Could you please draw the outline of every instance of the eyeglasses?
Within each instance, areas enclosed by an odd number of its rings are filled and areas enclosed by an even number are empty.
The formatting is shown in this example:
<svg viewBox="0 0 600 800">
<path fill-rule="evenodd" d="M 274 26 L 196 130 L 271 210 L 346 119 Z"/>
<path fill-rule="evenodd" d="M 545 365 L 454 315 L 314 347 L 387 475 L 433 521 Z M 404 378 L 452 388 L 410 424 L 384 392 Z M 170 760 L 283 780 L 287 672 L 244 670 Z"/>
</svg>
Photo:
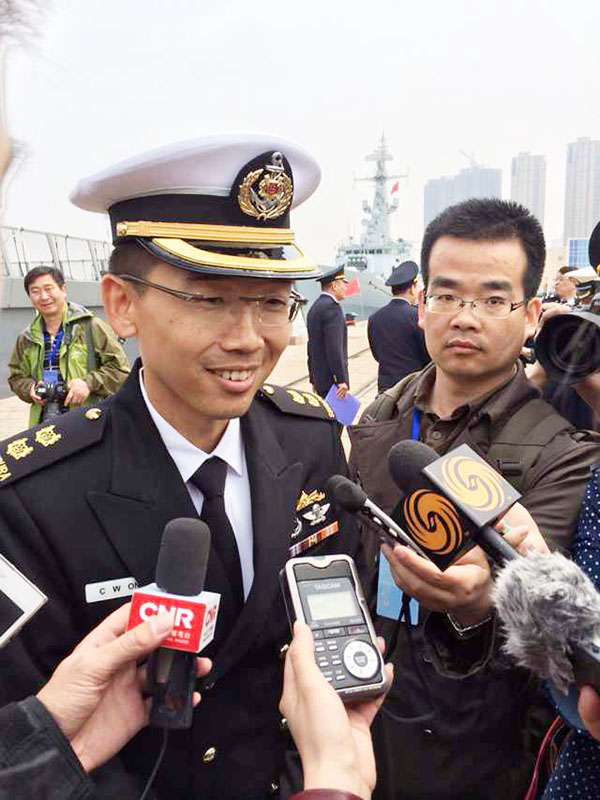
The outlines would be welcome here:
<svg viewBox="0 0 600 800">
<path fill-rule="evenodd" d="M 479 317 L 502 319 L 507 317 L 516 309 L 526 305 L 528 299 L 515 303 L 498 296 L 490 296 L 473 300 L 466 300 L 458 296 L 447 294 L 438 294 L 434 295 L 426 295 L 425 304 L 428 311 L 439 314 L 456 314 L 466 305 L 470 305 L 473 313 Z"/>
<path fill-rule="evenodd" d="M 126 281 L 136 283 L 150 287 L 182 300 L 197 312 L 199 317 L 205 318 L 207 322 L 220 320 L 226 317 L 234 318 L 233 309 L 240 302 L 252 304 L 255 310 L 256 320 L 265 327 L 274 327 L 286 325 L 295 319 L 300 307 L 306 300 L 297 292 L 293 289 L 288 297 L 277 295 L 251 296 L 231 298 L 203 295 L 176 290 L 138 277 L 122 273 L 119 277 Z"/>
</svg>

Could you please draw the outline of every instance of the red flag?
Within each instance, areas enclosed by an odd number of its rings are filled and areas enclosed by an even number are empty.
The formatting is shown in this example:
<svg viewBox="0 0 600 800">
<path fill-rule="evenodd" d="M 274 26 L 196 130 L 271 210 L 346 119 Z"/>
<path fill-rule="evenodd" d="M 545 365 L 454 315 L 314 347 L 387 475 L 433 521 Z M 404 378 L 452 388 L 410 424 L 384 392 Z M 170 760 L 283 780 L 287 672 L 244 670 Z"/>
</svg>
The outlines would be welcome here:
<svg viewBox="0 0 600 800">
<path fill-rule="evenodd" d="M 399 182 L 397 181 L 393 186 L 390 194 L 393 194 L 399 190 Z"/>
<path fill-rule="evenodd" d="M 356 296 L 360 294 L 360 285 L 358 277 L 355 277 L 346 284 L 346 297 Z"/>
</svg>

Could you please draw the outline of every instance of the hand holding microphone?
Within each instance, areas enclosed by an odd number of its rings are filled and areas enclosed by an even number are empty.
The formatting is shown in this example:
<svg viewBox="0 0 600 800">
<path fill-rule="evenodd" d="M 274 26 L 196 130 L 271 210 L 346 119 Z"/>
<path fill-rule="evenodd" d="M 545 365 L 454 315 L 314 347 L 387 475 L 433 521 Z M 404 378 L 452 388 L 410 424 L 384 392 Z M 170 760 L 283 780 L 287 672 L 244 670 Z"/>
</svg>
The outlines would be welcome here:
<svg viewBox="0 0 600 800">
<path fill-rule="evenodd" d="M 126 632 L 125 628 L 130 608 L 129 602 L 112 613 L 84 638 L 71 654 L 59 664 L 52 676 L 37 695 L 67 738 L 86 771 L 95 769 L 118 752 L 148 722 L 149 700 L 143 698 L 145 669 L 137 663 L 161 644 L 169 633 L 174 622 L 168 614 L 161 614 Z M 208 658 L 197 659 L 196 670 L 198 677 L 207 674 L 212 666 Z M 193 700 L 196 705 L 201 697 L 196 693 Z"/>
<path fill-rule="evenodd" d="M 444 571 L 431 561 L 417 555 L 407 547 L 396 545 L 393 549 L 384 544 L 382 550 L 389 563 L 394 580 L 398 587 L 421 603 L 428 610 L 442 613 L 451 612 L 463 626 L 475 625 L 489 615 L 492 606 L 491 595 L 493 580 L 488 560 L 483 550 L 477 546 L 472 548 Z M 506 534 L 505 539 L 512 547 L 519 548 L 527 538 L 527 528 L 519 527 Z"/>
</svg>

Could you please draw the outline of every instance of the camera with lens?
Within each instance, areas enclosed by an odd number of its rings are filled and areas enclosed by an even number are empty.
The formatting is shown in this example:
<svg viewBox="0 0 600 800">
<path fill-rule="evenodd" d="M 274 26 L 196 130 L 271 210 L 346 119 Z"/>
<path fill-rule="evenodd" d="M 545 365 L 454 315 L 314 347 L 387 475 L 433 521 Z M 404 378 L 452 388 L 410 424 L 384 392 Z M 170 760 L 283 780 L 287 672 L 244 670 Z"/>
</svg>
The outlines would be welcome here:
<svg viewBox="0 0 600 800">
<path fill-rule="evenodd" d="M 600 221 L 592 233 L 589 244 L 589 262 L 597 273 L 594 277 L 589 267 L 581 270 L 570 272 L 568 276 L 578 278 L 577 292 L 578 306 L 576 310 L 550 318 L 543 326 L 535 341 L 536 356 L 549 378 L 561 384 L 574 385 L 589 375 L 600 370 L 600 277 L 597 272 L 600 267 Z M 588 272 L 591 276 L 586 280 Z"/>
<path fill-rule="evenodd" d="M 41 381 L 36 386 L 36 393 L 44 402 L 41 419 L 43 421 L 57 417 L 69 410 L 64 407 L 64 401 L 67 395 L 67 388 L 64 381 L 60 380 L 52 383 Z"/>
</svg>

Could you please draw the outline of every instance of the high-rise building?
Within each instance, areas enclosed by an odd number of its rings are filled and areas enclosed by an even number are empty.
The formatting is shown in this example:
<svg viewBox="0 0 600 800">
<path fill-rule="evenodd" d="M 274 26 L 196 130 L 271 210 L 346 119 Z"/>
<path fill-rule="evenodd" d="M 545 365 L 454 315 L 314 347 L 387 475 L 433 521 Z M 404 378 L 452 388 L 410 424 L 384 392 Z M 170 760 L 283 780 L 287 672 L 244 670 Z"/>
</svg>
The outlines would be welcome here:
<svg viewBox="0 0 600 800">
<path fill-rule="evenodd" d="M 442 178 L 432 179 L 426 183 L 424 191 L 424 210 L 425 226 L 442 211 L 454 203 L 454 178 L 448 177 L 440 177 Z"/>
<path fill-rule="evenodd" d="M 543 155 L 534 155 L 524 152 L 512 158 L 511 181 L 511 199 L 523 205 L 533 213 L 542 225 L 544 224 L 545 201 L 546 161 Z"/>
<path fill-rule="evenodd" d="M 424 199 L 424 222 L 425 226 L 442 211 L 449 206 L 470 198 L 478 198 L 501 197 L 502 171 L 498 169 L 480 167 L 475 165 L 460 171 L 458 175 L 450 177 L 448 176 L 430 180 L 425 184 Z"/>
<path fill-rule="evenodd" d="M 569 144 L 567 151 L 565 207 L 563 238 L 565 244 L 569 239 L 587 238 L 600 218 L 600 141 L 593 141 L 587 136 Z"/>
<path fill-rule="evenodd" d="M 590 266 L 589 258 L 588 254 L 589 250 L 589 238 L 570 238 L 567 243 L 567 251 L 568 253 L 567 262 L 569 266 L 583 267 Z"/>
</svg>

